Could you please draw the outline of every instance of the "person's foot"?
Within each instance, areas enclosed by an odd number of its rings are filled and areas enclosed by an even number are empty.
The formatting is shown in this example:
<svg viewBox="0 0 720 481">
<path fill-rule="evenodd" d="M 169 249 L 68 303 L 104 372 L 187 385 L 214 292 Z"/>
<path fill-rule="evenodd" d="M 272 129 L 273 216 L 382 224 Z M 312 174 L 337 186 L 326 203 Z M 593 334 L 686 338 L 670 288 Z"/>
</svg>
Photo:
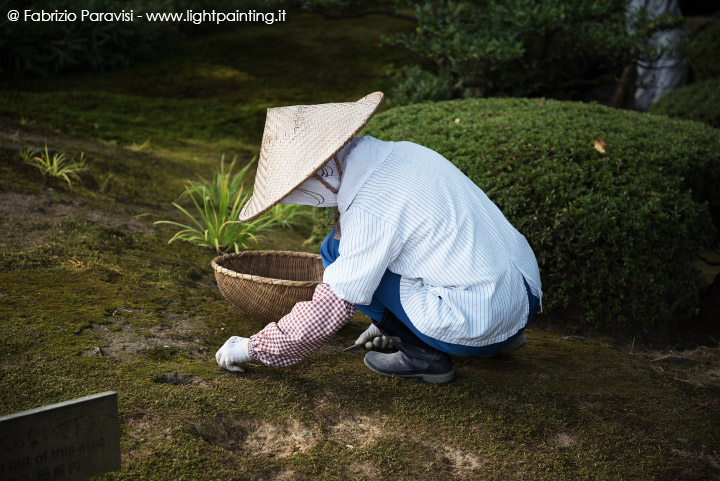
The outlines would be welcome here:
<svg viewBox="0 0 720 481">
<path fill-rule="evenodd" d="M 383 376 L 420 379 L 429 383 L 444 383 L 452 380 L 454 373 L 452 360 L 448 354 L 435 349 L 409 345 L 404 343 L 400 343 L 396 345 L 398 352 L 387 354 L 374 351 L 368 352 L 365 356 L 364 361 L 367 367 L 373 371 Z"/>
</svg>

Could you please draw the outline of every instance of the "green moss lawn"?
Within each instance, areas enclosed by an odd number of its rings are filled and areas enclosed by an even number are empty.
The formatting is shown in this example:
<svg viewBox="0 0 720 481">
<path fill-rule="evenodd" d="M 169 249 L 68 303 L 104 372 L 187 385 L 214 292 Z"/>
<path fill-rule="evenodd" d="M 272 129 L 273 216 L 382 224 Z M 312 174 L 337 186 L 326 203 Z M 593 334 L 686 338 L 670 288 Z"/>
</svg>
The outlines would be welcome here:
<svg viewBox="0 0 720 481">
<path fill-rule="evenodd" d="M 702 348 L 685 353 L 647 352 L 629 341 L 531 328 L 527 347 L 503 359 L 457 358 L 455 381 L 438 386 L 377 376 L 363 366 L 361 350 L 341 352 L 366 327 L 367 319 L 354 319 L 333 341 L 301 364 L 282 370 L 253 365 L 242 375 L 219 370 L 213 353 L 231 335 L 250 336 L 264 325 L 231 307 L 218 291 L 209 263 L 214 253 L 182 242 L 166 245 L 174 230 L 153 221 L 180 218 L 173 207 L 185 179 L 211 175 L 222 155 L 248 161 L 258 151 L 266 107 L 287 104 L 351 100 L 392 86 L 385 72 L 402 66 L 404 54 L 379 44 L 379 34 L 414 27 L 400 20 L 378 17 L 329 22 L 315 16 L 297 15 L 287 23 L 221 31 L 179 42 L 175 51 L 124 71 L 23 77 L 2 85 L 0 98 L 0 415 L 109 390 L 119 393 L 122 469 L 104 479 L 194 480 L 201 479 L 409 479 L 567 479 L 719 479 L 720 473 L 720 377 L 718 349 Z M 39 171 L 22 163 L 18 151 L 45 146 L 72 156 L 86 155 L 92 165 L 73 186 L 40 175 Z M 308 231 L 275 231 L 261 242 L 261 248 L 303 250 Z"/>
</svg>

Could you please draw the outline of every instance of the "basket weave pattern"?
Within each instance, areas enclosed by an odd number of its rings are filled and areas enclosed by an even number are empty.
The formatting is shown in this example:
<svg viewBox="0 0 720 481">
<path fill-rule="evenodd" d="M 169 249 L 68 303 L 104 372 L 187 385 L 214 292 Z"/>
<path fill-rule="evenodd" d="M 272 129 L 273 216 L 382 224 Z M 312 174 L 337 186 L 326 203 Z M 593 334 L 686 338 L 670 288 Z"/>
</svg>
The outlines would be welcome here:
<svg viewBox="0 0 720 481">
<path fill-rule="evenodd" d="M 239 217 L 239 221 L 250 221 L 268 210 L 315 173 L 346 145 L 348 141 L 364 127 L 379 107 L 383 97 L 382 92 L 374 92 L 355 102 L 331 103 L 311 105 L 300 105 L 268 108 L 259 157 L 252 197 L 243 207 Z"/>
<path fill-rule="evenodd" d="M 324 269 L 319 255 L 303 252 L 281 251 L 244 251 L 239 253 L 229 254 L 215 258 L 211 264 L 215 272 L 216 281 L 221 292 L 231 303 L 252 317 L 268 322 L 278 321 L 291 310 L 297 302 L 311 300 L 316 286 L 321 283 Z"/>
</svg>

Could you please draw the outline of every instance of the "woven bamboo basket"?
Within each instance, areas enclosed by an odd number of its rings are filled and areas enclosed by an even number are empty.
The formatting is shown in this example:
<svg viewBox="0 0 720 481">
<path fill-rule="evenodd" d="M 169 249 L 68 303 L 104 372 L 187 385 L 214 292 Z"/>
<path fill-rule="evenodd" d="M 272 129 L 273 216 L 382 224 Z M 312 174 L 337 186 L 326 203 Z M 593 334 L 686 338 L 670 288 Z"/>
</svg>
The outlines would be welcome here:
<svg viewBox="0 0 720 481">
<path fill-rule="evenodd" d="M 293 306 L 298 302 L 311 300 L 316 286 L 321 283 L 324 270 L 320 255 L 302 252 L 282 251 L 244 251 L 239 253 L 229 254 L 217 257 L 211 262 L 220 291 L 232 304 L 249 315 L 266 322 L 277 321 L 292 310 Z"/>
</svg>

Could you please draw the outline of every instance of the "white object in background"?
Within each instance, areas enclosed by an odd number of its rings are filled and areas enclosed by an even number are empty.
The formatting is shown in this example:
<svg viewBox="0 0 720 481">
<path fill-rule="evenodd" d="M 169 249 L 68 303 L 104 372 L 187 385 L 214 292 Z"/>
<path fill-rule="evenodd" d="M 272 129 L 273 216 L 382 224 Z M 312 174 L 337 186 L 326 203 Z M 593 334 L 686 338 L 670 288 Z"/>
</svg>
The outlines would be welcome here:
<svg viewBox="0 0 720 481">
<path fill-rule="evenodd" d="M 686 84 L 689 65 L 688 60 L 680 46 L 686 37 L 682 28 L 678 27 L 672 29 L 659 31 L 647 41 L 652 47 L 672 47 L 658 58 L 651 61 L 639 61 L 637 67 L 638 72 L 635 95 L 635 109 L 641 111 L 648 111 L 651 105 L 666 93 L 676 88 Z M 677 0 L 630 0 L 629 12 L 635 12 L 645 7 L 650 15 L 671 15 L 678 18 L 682 15 Z"/>
</svg>

